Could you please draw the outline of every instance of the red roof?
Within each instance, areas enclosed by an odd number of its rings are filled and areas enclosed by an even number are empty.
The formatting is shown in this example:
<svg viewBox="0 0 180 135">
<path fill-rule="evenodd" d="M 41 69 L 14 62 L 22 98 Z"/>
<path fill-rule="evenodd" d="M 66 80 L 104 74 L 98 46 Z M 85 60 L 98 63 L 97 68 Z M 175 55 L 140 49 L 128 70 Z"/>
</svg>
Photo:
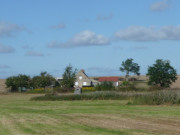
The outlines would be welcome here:
<svg viewBox="0 0 180 135">
<path fill-rule="evenodd" d="M 100 77 L 97 79 L 101 82 L 106 82 L 104 81 L 113 82 L 117 82 L 119 79 L 119 77 Z"/>
</svg>

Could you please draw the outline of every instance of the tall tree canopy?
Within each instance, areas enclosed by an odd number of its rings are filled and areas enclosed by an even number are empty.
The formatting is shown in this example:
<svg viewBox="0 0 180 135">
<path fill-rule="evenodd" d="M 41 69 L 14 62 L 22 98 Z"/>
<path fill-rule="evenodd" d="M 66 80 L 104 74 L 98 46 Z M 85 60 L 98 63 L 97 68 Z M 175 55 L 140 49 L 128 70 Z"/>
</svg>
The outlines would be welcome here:
<svg viewBox="0 0 180 135">
<path fill-rule="evenodd" d="M 132 58 L 128 59 L 127 60 L 122 62 L 120 69 L 121 72 L 126 72 L 126 79 L 128 82 L 129 74 L 129 73 L 133 73 L 137 75 L 140 75 L 139 70 L 140 70 L 140 66 L 136 63 L 134 63 Z"/>
<path fill-rule="evenodd" d="M 148 70 L 147 76 L 149 76 L 149 84 L 152 85 L 157 85 L 161 87 L 166 88 L 170 87 L 171 84 L 177 80 L 177 74 L 175 69 L 171 66 L 169 61 L 167 60 L 158 59 L 155 64 L 152 65 L 154 66 L 150 66 L 149 65 Z"/>
<path fill-rule="evenodd" d="M 62 86 L 66 88 L 72 88 L 74 85 L 76 78 L 77 69 L 72 69 L 74 68 L 70 65 L 68 65 L 65 69 L 65 70 L 63 74 L 63 79 L 61 83 Z"/>
<path fill-rule="evenodd" d="M 29 76 L 20 74 L 17 76 L 13 76 L 6 79 L 6 84 L 7 88 L 11 87 L 11 91 L 18 91 L 18 87 L 26 87 L 27 88 L 31 86 L 31 78 Z"/>
<path fill-rule="evenodd" d="M 53 84 L 54 82 L 55 84 L 55 78 L 46 72 L 41 72 L 40 75 L 36 76 L 34 76 L 32 80 L 33 80 L 33 84 L 34 88 L 46 88 L 44 87 L 49 86 Z"/>
</svg>

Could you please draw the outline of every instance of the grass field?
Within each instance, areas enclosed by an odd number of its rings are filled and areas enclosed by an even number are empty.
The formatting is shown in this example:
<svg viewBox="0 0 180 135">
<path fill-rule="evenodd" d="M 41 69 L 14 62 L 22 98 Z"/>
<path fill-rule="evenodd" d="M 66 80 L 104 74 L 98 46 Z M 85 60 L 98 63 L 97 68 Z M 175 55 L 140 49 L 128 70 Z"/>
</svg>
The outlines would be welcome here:
<svg viewBox="0 0 180 135">
<path fill-rule="evenodd" d="M 85 101 L 29 101 L 30 98 L 38 95 L 20 94 L 11 94 L 9 95 L 0 95 L 0 135 L 24 135 L 28 134 L 43 135 L 132 135 L 144 135 L 149 134 L 160 135 L 164 134 L 169 135 L 180 135 L 180 106 L 145 106 L 125 105 L 129 101 L 121 100 L 107 100 Z"/>
</svg>

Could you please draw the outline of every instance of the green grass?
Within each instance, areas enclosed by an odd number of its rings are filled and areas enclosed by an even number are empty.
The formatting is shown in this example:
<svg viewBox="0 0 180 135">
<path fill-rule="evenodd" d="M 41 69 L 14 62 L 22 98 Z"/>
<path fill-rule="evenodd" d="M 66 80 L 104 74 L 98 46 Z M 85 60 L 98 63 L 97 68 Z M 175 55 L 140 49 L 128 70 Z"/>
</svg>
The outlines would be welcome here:
<svg viewBox="0 0 180 135">
<path fill-rule="evenodd" d="M 30 99 L 38 94 L 33 95 L 31 94 L 11 94 L 9 95 L 0 95 L 0 135 L 17 135 L 21 134 L 36 135 L 98 135 L 117 135 L 146 134 L 168 134 L 180 134 L 180 106 L 155 106 L 133 105 L 126 105 L 129 100 L 109 100 L 67 101 L 30 101 Z"/>
</svg>

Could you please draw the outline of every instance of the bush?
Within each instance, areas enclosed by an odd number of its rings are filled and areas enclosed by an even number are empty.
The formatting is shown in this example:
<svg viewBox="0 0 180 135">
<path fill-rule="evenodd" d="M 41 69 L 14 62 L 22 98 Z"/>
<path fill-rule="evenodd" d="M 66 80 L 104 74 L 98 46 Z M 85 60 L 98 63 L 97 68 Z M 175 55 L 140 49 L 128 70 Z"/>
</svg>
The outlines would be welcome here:
<svg viewBox="0 0 180 135">
<path fill-rule="evenodd" d="M 95 87 L 95 90 L 99 91 L 106 90 L 115 90 L 115 88 L 112 82 L 103 82 L 99 84 L 98 83 Z"/>
<path fill-rule="evenodd" d="M 39 88 L 31 90 L 30 90 L 25 93 L 32 94 L 37 94 L 50 93 L 52 92 L 52 89 L 48 88 L 44 89 L 46 88 Z"/>
<path fill-rule="evenodd" d="M 120 86 L 116 89 L 119 91 L 135 91 L 138 89 L 135 87 L 135 83 L 133 82 L 131 82 L 131 83 L 127 81 L 123 81 L 121 85 L 122 86 Z"/>
<path fill-rule="evenodd" d="M 74 88 L 64 88 L 59 86 L 54 88 L 53 87 L 53 92 L 56 93 L 70 93 L 74 92 Z"/>
<path fill-rule="evenodd" d="M 158 92 L 154 92 L 154 93 L 142 96 L 138 96 L 134 98 L 133 103 L 133 104 L 142 105 L 154 105 L 169 104 L 178 104 L 178 103 L 180 99 L 178 99 L 177 94 L 177 93 L 170 91 L 162 91 Z"/>
<path fill-rule="evenodd" d="M 180 103 L 180 97 L 177 102 L 179 105 Z"/>
<path fill-rule="evenodd" d="M 130 83 L 127 81 L 123 81 L 121 85 L 124 86 L 129 86 Z"/>
<path fill-rule="evenodd" d="M 89 91 L 87 92 L 95 91 L 95 88 L 93 87 L 82 87 L 82 91 L 86 92 Z"/>
</svg>

